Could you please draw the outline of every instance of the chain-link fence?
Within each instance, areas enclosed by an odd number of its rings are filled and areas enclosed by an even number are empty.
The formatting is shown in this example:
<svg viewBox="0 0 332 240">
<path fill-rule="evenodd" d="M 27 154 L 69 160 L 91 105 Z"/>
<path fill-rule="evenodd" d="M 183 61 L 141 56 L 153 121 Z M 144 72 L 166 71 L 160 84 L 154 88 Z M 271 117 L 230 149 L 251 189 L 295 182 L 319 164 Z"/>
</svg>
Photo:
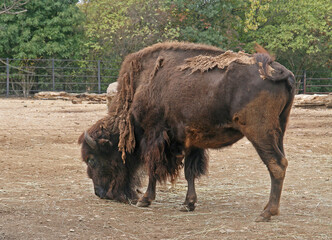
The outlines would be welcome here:
<svg viewBox="0 0 332 240">
<path fill-rule="evenodd" d="M 105 92 L 109 84 L 117 80 L 118 69 L 112 67 L 112 63 L 105 61 L 92 61 L 70 60 L 46 59 L 0 59 L 0 96 L 22 96 L 26 97 L 35 93 L 42 91 L 63 91 L 77 93 L 83 92 L 98 93 Z"/>
<path fill-rule="evenodd" d="M 106 92 L 107 86 L 112 82 L 116 81 L 119 69 L 118 68 L 119 64 L 105 61 L 64 60 L 54 59 L 0 59 L 0 96 L 22 96 L 26 97 L 41 91 L 65 91 L 71 93 L 80 93 L 84 92 L 95 93 L 101 93 Z M 311 94 L 314 93 L 332 93 L 332 71 L 324 71 L 319 72 L 298 70 L 294 72 L 296 74 L 297 86 L 297 93 Z"/>
</svg>

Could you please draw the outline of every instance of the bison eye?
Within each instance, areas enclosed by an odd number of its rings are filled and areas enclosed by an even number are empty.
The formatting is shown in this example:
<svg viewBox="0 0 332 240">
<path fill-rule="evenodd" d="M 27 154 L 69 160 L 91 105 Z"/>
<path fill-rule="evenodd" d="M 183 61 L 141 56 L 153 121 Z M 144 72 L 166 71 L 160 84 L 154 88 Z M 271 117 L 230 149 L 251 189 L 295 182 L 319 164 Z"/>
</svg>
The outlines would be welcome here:
<svg viewBox="0 0 332 240">
<path fill-rule="evenodd" d="M 96 167 L 97 163 L 97 161 L 93 158 L 89 158 L 87 161 L 88 165 L 92 168 Z"/>
</svg>

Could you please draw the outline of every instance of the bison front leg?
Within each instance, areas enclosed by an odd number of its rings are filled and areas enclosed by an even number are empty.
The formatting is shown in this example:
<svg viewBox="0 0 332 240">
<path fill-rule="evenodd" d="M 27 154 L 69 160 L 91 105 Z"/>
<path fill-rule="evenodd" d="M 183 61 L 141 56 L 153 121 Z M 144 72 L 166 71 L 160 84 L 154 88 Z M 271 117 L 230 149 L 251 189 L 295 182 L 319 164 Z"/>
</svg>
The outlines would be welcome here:
<svg viewBox="0 0 332 240">
<path fill-rule="evenodd" d="M 193 175 L 192 174 L 190 175 L 186 175 L 185 177 L 187 181 L 188 185 L 188 187 L 185 201 L 180 209 L 180 211 L 194 211 L 196 202 L 197 202 L 197 195 L 195 189 L 195 179 Z"/>
<path fill-rule="evenodd" d="M 196 178 L 204 174 L 205 174 L 207 167 L 207 158 L 205 153 L 203 149 L 196 149 L 196 148 L 191 150 L 185 159 L 185 177 L 187 181 L 188 185 L 188 187 L 185 201 L 183 205 L 180 210 L 183 211 L 194 211 L 195 207 L 195 205 L 197 202 L 197 195 L 195 189 L 195 178 Z"/>
<path fill-rule="evenodd" d="M 146 207 L 150 206 L 153 200 L 155 200 L 156 192 L 156 179 L 152 173 L 149 173 L 149 180 L 148 187 L 144 195 L 139 200 L 137 203 L 137 206 L 140 207 Z"/>
</svg>

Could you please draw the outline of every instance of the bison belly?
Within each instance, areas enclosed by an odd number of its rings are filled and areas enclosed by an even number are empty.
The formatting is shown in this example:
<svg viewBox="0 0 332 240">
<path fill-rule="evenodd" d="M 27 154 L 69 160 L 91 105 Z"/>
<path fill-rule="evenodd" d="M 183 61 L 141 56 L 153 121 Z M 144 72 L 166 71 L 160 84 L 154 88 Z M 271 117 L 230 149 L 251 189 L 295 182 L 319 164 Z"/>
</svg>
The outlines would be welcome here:
<svg viewBox="0 0 332 240">
<path fill-rule="evenodd" d="M 185 144 L 186 148 L 195 147 L 204 149 L 211 148 L 219 148 L 231 145 L 239 140 L 243 137 L 243 134 L 237 130 L 232 128 L 227 128 L 217 127 L 213 129 L 206 129 L 195 127 L 187 127 L 185 135 Z"/>
</svg>

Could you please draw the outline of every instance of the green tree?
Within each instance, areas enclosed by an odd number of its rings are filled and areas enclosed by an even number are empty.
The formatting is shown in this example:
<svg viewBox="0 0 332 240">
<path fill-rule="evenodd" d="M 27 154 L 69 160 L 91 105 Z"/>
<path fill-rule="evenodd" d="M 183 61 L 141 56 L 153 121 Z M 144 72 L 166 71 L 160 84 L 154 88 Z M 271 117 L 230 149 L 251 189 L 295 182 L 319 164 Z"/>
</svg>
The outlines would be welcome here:
<svg viewBox="0 0 332 240">
<path fill-rule="evenodd" d="M 78 1 L 74 0 L 62 0 L 58 1 L 48 0 L 31 0 L 24 5 L 26 11 L 19 14 L 9 14 L 8 12 L 0 15 L 0 58 L 11 58 L 24 59 L 20 61 L 10 62 L 16 65 L 11 68 L 17 70 L 17 75 L 11 79 L 12 87 L 14 91 L 23 92 L 24 96 L 28 95 L 30 90 L 34 85 L 37 77 L 35 77 L 37 69 L 33 62 L 27 59 L 41 59 L 54 58 L 67 59 L 72 58 L 76 59 L 84 56 L 84 34 L 82 24 L 84 21 L 84 16 L 76 5 Z M 29 73 L 23 75 L 21 73 Z"/>
<path fill-rule="evenodd" d="M 26 11 L 26 9 L 24 9 L 24 5 L 25 5 L 30 1 L 28 0 L 4 0 L 3 3 L 0 3 L 0 15 L 3 14 L 18 14 L 22 13 Z"/>
<path fill-rule="evenodd" d="M 246 12 L 245 13 L 245 21 L 244 32 L 248 32 L 250 30 L 257 30 L 259 26 L 263 24 L 267 21 L 267 17 L 263 14 L 269 9 L 269 3 L 273 0 L 249 0 L 249 5 Z"/>
<path fill-rule="evenodd" d="M 278 60 L 293 70 L 301 70 L 305 69 L 310 70 L 327 70 L 329 65 L 332 66 L 330 61 L 332 48 L 331 39 L 332 32 L 331 25 L 331 14 L 332 6 L 330 1 L 322 0 L 294 0 L 272 1 L 266 0 L 262 1 L 250 0 L 251 4 L 246 13 L 245 26 L 242 36 L 242 41 L 247 43 L 246 50 L 252 50 L 254 41 L 265 47 L 276 55 Z"/>
<path fill-rule="evenodd" d="M 242 45 L 239 39 L 239 35 L 238 31 L 242 29 L 243 24 L 244 12 L 245 7 L 248 5 L 246 1 L 230 0 L 225 1 L 219 0 L 168 0 L 166 2 L 172 12 L 173 20 L 172 18 L 173 28 L 180 28 L 180 33 L 177 40 L 193 42 L 204 43 L 220 47 L 226 49 L 232 49 L 237 50 L 242 49 Z"/>
<path fill-rule="evenodd" d="M 105 59 L 114 61 L 117 67 L 122 60 L 123 57 L 130 53 L 157 42 L 173 39 L 178 34 L 177 31 L 169 28 L 170 24 L 167 10 L 161 0 L 130 0 L 126 1 L 110 0 L 99 0 L 89 1 L 88 0 L 81 2 L 80 7 L 86 16 L 86 20 L 85 29 L 88 40 L 86 43 L 90 51 L 90 59 Z"/>
<path fill-rule="evenodd" d="M 58 1 L 46 0 L 34 0 L 27 3 L 25 7 L 27 11 L 18 15 L 4 14 L 0 15 L 0 58 L 21 58 L 25 59 L 30 58 L 77 58 L 82 56 L 83 36 L 83 29 L 81 25 L 84 19 L 83 15 L 76 6 L 77 0 L 62 0 Z"/>
</svg>

